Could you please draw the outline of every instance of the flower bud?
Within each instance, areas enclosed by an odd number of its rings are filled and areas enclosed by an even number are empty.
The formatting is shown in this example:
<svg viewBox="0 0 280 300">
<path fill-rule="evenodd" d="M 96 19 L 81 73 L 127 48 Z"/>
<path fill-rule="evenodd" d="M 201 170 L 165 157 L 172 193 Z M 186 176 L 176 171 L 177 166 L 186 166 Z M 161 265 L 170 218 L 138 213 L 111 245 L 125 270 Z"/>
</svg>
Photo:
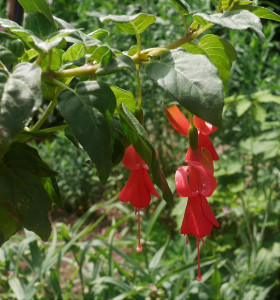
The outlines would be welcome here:
<svg viewBox="0 0 280 300">
<path fill-rule="evenodd" d="M 194 150 L 198 149 L 199 140 L 198 137 L 198 132 L 196 127 L 195 126 L 191 126 L 189 129 L 189 140 L 190 148 L 191 146 L 192 150 Z"/>
</svg>

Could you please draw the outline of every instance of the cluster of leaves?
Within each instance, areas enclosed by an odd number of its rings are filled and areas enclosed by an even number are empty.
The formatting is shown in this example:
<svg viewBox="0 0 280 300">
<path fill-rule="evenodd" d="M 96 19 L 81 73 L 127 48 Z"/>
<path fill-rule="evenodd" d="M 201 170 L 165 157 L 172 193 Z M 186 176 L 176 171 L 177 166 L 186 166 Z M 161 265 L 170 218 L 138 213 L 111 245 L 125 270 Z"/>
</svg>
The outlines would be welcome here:
<svg viewBox="0 0 280 300">
<path fill-rule="evenodd" d="M 132 144 L 150 168 L 154 182 L 162 191 L 163 199 L 172 205 L 172 194 L 156 157 L 156 152 L 142 124 L 143 114 L 140 94 L 137 105 L 132 93 L 105 82 L 106 76 L 125 69 L 139 76 L 139 66 L 145 67 L 148 76 L 175 100 L 189 111 L 219 127 L 222 122 L 223 92 L 227 85 L 231 65 L 236 56 L 233 46 L 218 36 L 211 34 L 203 36 L 199 41 L 195 39 L 215 25 L 237 30 L 251 29 L 263 41 L 262 26 L 259 17 L 279 21 L 280 17 L 267 9 L 255 6 L 251 1 L 213 1 L 216 7 L 216 14 L 192 13 L 190 7 L 182 0 L 171 1 L 178 10 L 184 24 L 185 34 L 182 38 L 164 47 L 145 49 L 141 48 L 140 34 L 156 21 L 156 16 L 141 13 L 130 16 L 111 15 L 101 18 L 102 22 L 112 21 L 122 32 L 136 36 L 137 43 L 124 53 L 109 46 L 101 41 L 109 35 L 105 29 L 98 29 L 90 33 L 86 34 L 63 20 L 53 16 L 45 0 L 33 1 L 19 0 L 26 13 L 23 27 L 16 23 L 5 19 L 0 19 L 0 26 L 8 32 L 0 32 L 1 45 L 0 92 L 1 96 L 0 137 L 0 156 L 1 160 L 0 189 L 1 214 L 0 229 L 1 244 L 20 228 L 24 227 L 37 233 L 43 240 L 47 240 L 51 231 L 48 215 L 52 202 L 61 205 L 60 195 L 55 178 L 56 173 L 43 162 L 36 151 L 24 142 L 33 137 L 44 138 L 58 130 L 63 130 L 75 145 L 83 148 L 87 153 L 94 164 L 101 183 L 105 183 L 110 175 L 112 167 L 121 161 L 126 145 Z M 56 106 L 67 125 L 39 129 Z M 32 117 L 42 104 L 43 99 L 50 100 L 49 104 L 36 123 L 32 122 Z M 191 20 L 186 24 L 185 15 Z"/>
</svg>

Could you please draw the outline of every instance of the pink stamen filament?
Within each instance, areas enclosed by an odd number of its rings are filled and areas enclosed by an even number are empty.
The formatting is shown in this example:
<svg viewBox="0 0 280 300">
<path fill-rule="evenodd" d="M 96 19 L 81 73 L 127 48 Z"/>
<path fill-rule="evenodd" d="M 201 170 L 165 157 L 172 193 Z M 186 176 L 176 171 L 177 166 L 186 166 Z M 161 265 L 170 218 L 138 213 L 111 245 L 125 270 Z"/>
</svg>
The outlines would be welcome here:
<svg viewBox="0 0 280 300">
<path fill-rule="evenodd" d="M 140 222 L 140 210 L 141 209 L 137 208 L 138 218 L 138 246 L 136 250 L 138 251 L 136 252 L 142 252 L 142 250 L 140 238 L 140 229 L 141 231 Z"/>
<path fill-rule="evenodd" d="M 189 239 L 187 234 L 185 235 L 186 237 L 186 244 L 189 244 Z"/>
<path fill-rule="evenodd" d="M 198 237 L 196 241 L 197 248 L 197 252 L 198 258 L 197 257 L 198 263 L 198 273 L 197 280 L 200 281 L 202 280 L 202 277 L 200 271 L 200 255 L 199 244 L 200 240 Z"/>
</svg>

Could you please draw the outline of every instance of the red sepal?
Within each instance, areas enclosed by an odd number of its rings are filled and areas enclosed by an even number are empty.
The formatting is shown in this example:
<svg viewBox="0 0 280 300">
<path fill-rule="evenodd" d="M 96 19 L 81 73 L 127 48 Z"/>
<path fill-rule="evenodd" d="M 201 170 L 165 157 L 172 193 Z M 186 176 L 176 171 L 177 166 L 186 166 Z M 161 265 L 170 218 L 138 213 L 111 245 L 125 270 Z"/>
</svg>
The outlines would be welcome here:
<svg viewBox="0 0 280 300">
<path fill-rule="evenodd" d="M 176 105 L 171 105 L 167 110 L 165 106 L 164 105 L 164 109 L 170 123 L 175 130 L 179 133 L 185 136 L 188 136 L 188 132 L 190 125 L 189 121 L 187 119 Z"/>
<path fill-rule="evenodd" d="M 133 170 L 142 169 L 149 170 L 149 168 L 145 162 L 136 151 L 134 147 L 131 144 L 130 146 L 126 148 L 124 156 L 122 160 L 123 163 L 125 168 L 128 169 Z"/>
<path fill-rule="evenodd" d="M 145 169 L 135 169 L 137 170 L 132 170 L 128 181 L 125 186 L 122 190 L 119 197 L 122 202 L 129 202 L 135 207 L 139 209 L 144 208 L 148 206 L 151 200 L 151 194 L 155 195 L 160 200 L 160 196 L 154 187 L 148 173 Z"/>
<path fill-rule="evenodd" d="M 219 224 L 214 215 L 206 198 L 201 195 L 196 196 L 198 197 L 189 197 L 183 221 L 181 228 L 181 234 L 191 234 L 198 238 L 202 238 L 208 235 L 211 231 L 214 226 L 219 227 Z"/>
</svg>

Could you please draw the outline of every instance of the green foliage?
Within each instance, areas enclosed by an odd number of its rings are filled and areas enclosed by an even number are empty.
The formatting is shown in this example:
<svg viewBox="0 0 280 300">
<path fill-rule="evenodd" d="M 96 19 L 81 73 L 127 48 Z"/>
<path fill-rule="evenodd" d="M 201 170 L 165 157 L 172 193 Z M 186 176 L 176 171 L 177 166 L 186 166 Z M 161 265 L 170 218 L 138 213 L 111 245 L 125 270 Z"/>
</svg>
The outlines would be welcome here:
<svg viewBox="0 0 280 300">
<path fill-rule="evenodd" d="M 0 106 L 1 187 L 0 238 L 2 243 L 23 226 L 33 231 L 46 240 L 51 232 L 47 216 L 52 202 L 61 205 L 59 187 L 66 206 L 78 211 L 82 202 L 85 208 L 101 200 L 73 225 L 57 224 L 49 243 L 44 244 L 33 234 L 27 231 L 4 244 L 0 251 L 1 299 L 59 298 L 110 299 L 257 299 L 278 299 L 280 286 L 275 279 L 279 273 L 279 167 L 279 79 L 279 46 L 274 42 L 277 25 L 267 24 L 263 29 L 266 38 L 263 45 L 246 28 L 264 38 L 259 18 L 279 21 L 278 15 L 247 1 L 210 1 L 143 1 L 133 4 L 129 1 L 116 2 L 92 1 L 53 1 L 53 11 L 58 17 L 67 18 L 68 22 L 52 16 L 46 2 L 42 1 L 21 1 L 28 13 L 23 27 L 13 22 L 1 19 L 1 27 L 10 29 L 11 33 L 0 33 L 1 97 Z M 162 189 L 164 199 L 172 203 L 173 177 L 174 171 L 186 150 L 186 142 L 171 131 L 161 108 L 161 102 L 178 102 L 187 109 L 220 126 L 223 106 L 223 91 L 228 82 L 223 119 L 223 129 L 215 133 L 215 144 L 224 145 L 217 149 L 222 154 L 216 170 L 219 189 L 211 199 L 217 213 L 224 209 L 218 216 L 222 228 L 213 232 L 202 251 L 202 269 L 207 266 L 202 285 L 192 280 L 196 271 L 196 251 L 184 242 L 174 230 L 179 225 L 186 203 L 185 199 L 177 201 L 174 210 L 161 201 L 153 213 L 154 202 L 143 221 L 146 241 L 144 255 L 139 256 L 135 251 L 137 226 L 135 216 L 117 203 L 101 202 L 123 186 L 126 173 L 116 166 L 112 169 L 113 175 L 106 184 L 106 191 L 99 185 L 97 175 L 105 182 L 112 167 L 121 161 L 125 147 L 132 143 L 149 165 L 155 183 Z M 142 100 L 145 117 L 143 124 L 135 100 L 141 99 L 135 80 L 135 64 L 140 66 L 142 85 Z M 30 144 L 50 166 L 45 164 L 34 149 L 24 143 L 31 138 L 37 141 Z M 108 211 L 114 208 L 119 215 L 117 223 Z M 106 30 L 98 28 L 101 24 L 97 17 L 114 21 L 103 23 Z M 76 146 L 71 145 L 61 131 L 53 137 L 52 132 L 65 130 L 65 134 Z M 186 87 L 186 78 L 192 88 L 203 92 L 192 93 Z M 93 212 L 95 224 L 85 223 Z M 25 204 L 25 210 L 19 210 L 16 204 Z M 94 165 L 85 163 L 89 155 Z M 56 185 L 54 169 L 59 172 Z M 185 20 L 186 24 L 180 24 L 180 16 Z M 15 200 L 11 210 L 9 199 Z M 236 31 L 224 31 L 222 26 Z M 186 49 L 171 50 L 180 46 Z M 120 34 L 119 29 L 130 34 Z M 165 95 L 155 84 L 164 89 Z M 60 272 L 68 266 L 68 272 Z M 189 15 L 191 6 L 194 15 Z M 217 13 L 213 14 L 213 4 Z"/>
</svg>

